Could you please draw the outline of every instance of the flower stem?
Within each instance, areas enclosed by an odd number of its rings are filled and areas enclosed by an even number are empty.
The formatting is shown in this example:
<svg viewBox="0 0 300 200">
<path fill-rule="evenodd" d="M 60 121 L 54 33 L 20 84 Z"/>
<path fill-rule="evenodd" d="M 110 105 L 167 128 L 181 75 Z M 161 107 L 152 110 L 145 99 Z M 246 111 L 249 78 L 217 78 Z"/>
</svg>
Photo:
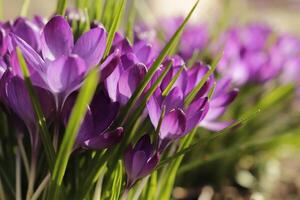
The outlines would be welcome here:
<svg viewBox="0 0 300 200">
<path fill-rule="evenodd" d="M 30 170 L 29 163 L 26 153 L 23 143 L 21 134 L 17 136 L 18 149 L 20 153 L 25 169 L 25 170 L 27 177 L 28 179 L 29 177 L 29 172 Z"/>
<path fill-rule="evenodd" d="M 42 181 L 40 185 L 39 185 L 37 189 L 32 196 L 31 200 L 38 200 L 38 199 L 42 193 L 44 189 L 45 189 L 48 184 L 50 180 L 50 172 Z"/>
<path fill-rule="evenodd" d="M 127 198 L 129 190 L 130 189 L 126 188 L 123 193 L 120 199 L 121 200 L 127 200 Z"/>
<path fill-rule="evenodd" d="M 15 182 L 16 186 L 16 200 L 20 200 L 22 199 L 21 180 L 21 161 L 19 149 L 17 147 L 16 154 L 16 184 Z"/>
<path fill-rule="evenodd" d="M 35 174 L 36 168 L 36 153 L 33 152 L 32 155 L 30 170 L 29 174 L 28 187 L 26 196 L 26 200 L 30 200 L 32 196 L 34 188 L 35 176 L 37 175 Z"/>
</svg>

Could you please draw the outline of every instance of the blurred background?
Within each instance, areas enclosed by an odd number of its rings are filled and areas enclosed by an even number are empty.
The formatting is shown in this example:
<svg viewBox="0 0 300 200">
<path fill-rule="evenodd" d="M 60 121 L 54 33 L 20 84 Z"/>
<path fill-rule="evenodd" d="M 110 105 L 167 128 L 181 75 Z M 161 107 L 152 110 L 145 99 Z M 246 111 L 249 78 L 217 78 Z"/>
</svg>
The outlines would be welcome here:
<svg viewBox="0 0 300 200">
<path fill-rule="evenodd" d="M 193 18 L 196 21 L 204 21 L 210 23 L 214 23 L 216 19 L 222 15 L 224 7 L 230 7 L 229 15 L 237 21 L 258 20 L 267 22 L 279 30 L 293 32 L 291 33 L 300 34 L 300 20 L 298 20 L 300 15 L 299 9 L 300 9 L 300 0 L 201 0 L 197 11 Z M 145 9 L 149 10 L 145 13 L 153 15 L 147 18 L 152 19 L 155 15 L 157 19 L 160 16 L 174 16 L 186 14 L 196 0 L 145 0 L 148 2 Z M 55 8 L 56 0 L 31 0 L 29 12 L 31 15 L 36 14 L 47 16 L 50 16 Z M 23 0 L 0 0 L 3 1 L 5 9 L 3 11 L 4 19 L 13 19 L 19 14 L 18 12 L 21 8 Z M 144 0 L 139 0 L 138 3 L 145 7 Z M 75 1 L 71 0 L 70 3 Z"/>
<path fill-rule="evenodd" d="M 255 135 L 254 140 L 249 141 L 243 146 L 235 145 L 234 136 L 224 137 L 209 144 L 207 148 L 196 150 L 186 157 L 189 162 L 197 160 L 199 155 L 206 157 L 208 162 L 199 163 L 193 167 L 183 165 L 174 193 L 174 199 L 197 199 L 202 200 L 219 199 L 246 199 L 261 200 L 268 199 L 281 200 L 285 199 L 294 200 L 300 199 L 300 155 L 299 150 L 300 144 L 299 129 L 292 129 L 299 121 L 299 115 L 290 116 L 289 114 L 284 115 L 287 110 L 286 106 L 278 105 L 278 110 L 261 117 L 258 121 L 264 122 L 263 127 L 253 123 L 234 133 L 242 135 L 243 132 Z M 232 24 L 244 24 L 250 22 L 266 23 L 279 32 L 286 32 L 300 36 L 300 0 L 201 0 L 198 9 L 191 20 L 196 23 L 204 23 L 215 28 L 220 19 L 225 19 Z M 196 0 L 137 0 L 139 18 L 156 25 L 160 18 L 175 16 L 185 16 Z M 29 13 L 32 17 L 34 14 L 46 16 L 50 16 L 55 9 L 56 1 L 52 0 L 31 0 Z M 5 8 L 2 12 L 4 19 L 13 19 L 19 15 L 23 0 L 2 0 Z M 287 123 L 285 129 L 288 133 L 283 136 L 267 138 L 262 138 L 259 134 L 263 135 L 280 134 L 282 130 L 274 130 L 274 126 L 279 123 Z M 273 111 L 277 104 L 272 104 L 268 109 Z M 275 96 L 268 96 L 260 101 L 265 105 L 264 100 Z M 290 103 L 285 97 L 284 105 Z M 260 127 L 254 133 L 253 127 Z M 240 110 L 240 106 L 236 106 L 236 110 Z M 241 105 L 246 102 L 240 101 Z"/>
</svg>

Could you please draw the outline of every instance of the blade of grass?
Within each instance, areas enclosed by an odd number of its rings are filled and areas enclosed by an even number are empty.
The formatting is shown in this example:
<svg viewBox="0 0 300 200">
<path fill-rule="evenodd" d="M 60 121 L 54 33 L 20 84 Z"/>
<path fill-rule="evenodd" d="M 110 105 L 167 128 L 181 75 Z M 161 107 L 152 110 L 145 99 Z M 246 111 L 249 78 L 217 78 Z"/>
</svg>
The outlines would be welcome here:
<svg viewBox="0 0 300 200">
<path fill-rule="evenodd" d="M 102 21 L 104 26 L 105 26 L 108 31 L 109 29 L 109 25 L 113 23 L 110 23 L 111 16 L 113 12 L 114 4 L 115 2 L 110 0 L 106 0 L 104 4 L 103 11 L 102 15 L 101 20 Z"/>
<path fill-rule="evenodd" d="M 56 11 L 56 14 L 64 16 L 67 6 L 67 0 L 58 0 Z"/>
<path fill-rule="evenodd" d="M 106 58 L 110 51 L 113 41 L 116 32 L 119 26 L 124 10 L 125 10 L 126 0 L 118 0 L 121 2 L 117 3 L 116 4 L 117 8 L 115 14 L 114 12 L 114 17 L 109 30 L 108 35 L 106 46 L 106 49 L 104 54 L 104 58 Z"/>
<path fill-rule="evenodd" d="M 89 73 L 79 93 L 77 98 L 67 125 L 65 133 L 58 154 L 55 164 L 51 180 L 50 195 L 55 198 L 50 198 L 54 200 L 57 196 L 63 179 L 71 152 L 82 121 L 86 113 L 87 109 L 87 105 L 89 105 L 96 90 L 99 78 L 98 73 L 99 75 L 98 69 L 94 67 Z"/>
<path fill-rule="evenodd" d="M 157 198 L 155 199 L 170 199 L 173 189 L 178 169 L 183 159 L 184 155 L 183 153 L 182 155 L 173 160 L 168 166 L 166 165 L 164 170 L 162 171 L 164 172 L 160 177 L 158 185 Z M 197 128 L 193 129 L 187 136 L 186 135 L 180 143 L 178 151 L 179 150 L 180 151 L 188 147 L 191 143 L 197 130 Z"/>
<path fill-rule="evenodd" d="M 134 24 L 136 16 L 136 0 L 131 0 L 130 9 L 129 7 L 128 15 L 128 19 L 126 27 L 126 36 L 131 43 L 133 43 L 134 35 Z"/>
<path fill-rule="evenodd" d="M 37 96 L 36 92 L 35 92 L 31 81 L 29 75 L 29 71 L 27 67 L 26 63 L 20 49 L 18 47 L 17 49 L 17 54 L 20 65 L 25 82 L 30 98 L 35 114 L 36 119 L 38 123 L 40 130 L 41 138 L 46 155 L 47 163 L 48 161 L 49 170 L 52 171 L 53 169 L 55 157 L 55 153 L 50 136 L 50 134 L 47 128 L 46 120 L 43 114 L 42 109 Z"/>
<path fill-rule="evenodd" d="M 114 173 L 114 175 L 111 194 L 110 200 L 115 200 L 119 199 L 122 187 L 123 175 L 123 169 L 122 162 L 123 161 L 119 160 L 116 170 Z"/>
<path fill-rule="evenodd" d="M 3 0 L 0 0 L 0 20 L 3 20 L 4 18 L 3 9 L 4 3 L 3 5 Z"/>
<path fill-rule="evenodd" d="M 28 9 L 30 4 L 30 0 L 24 0 L 22 6 L 20 15 L 23 17 L 26 17 L 28 13 Z"/>
<path fill-rule="evenodd" d="M 121 112 L 120 116 L 121 124 L 125 123 L 124 122 L 124 119 L 126 119 L 128 114 L 131 109 L 136 103 L 138 99 L 141 95 L 149 82 L 150 82 L 154 75 L 157 70 L 163 61 L 172 49 L 176 42 L 178 37 L 180 36 L 182 31 L 195 10 L 199 2 L 199 0 L 197 0 L 193 7 L 183 22 L 174 34 L 169 41 L 162 50 L 161 52 L 155 61 L 150 68 L 148 72 L 129 100 L 127 104 Z"/>
<path fill-rule="evenodd" d="M 92 7 L 89 9 L 94 10 L 94 20 L 99 21 L 101 20 L 101 16 L 103 12 L 103 0 L 94 0 L 94 1 L 90 6 Z"/>
<path fill-rule="evenodd" d="M 260 140 L 255 139 L 251 141 L 247 142 L 243 144 L 237 145 L 216 153 L 214 153 L 211 155 L 204 155 L 205 159 L 198 159 L 193 162 L 189 163 L 181 168 L 177 172 L 181 174 L 194 169 L 206 163 L 234 154 L 237 152 L 247 151 L 253 149 L 256 151 L 266 150 L 272 148 L 279 148 L 283 145 L 290 145 L 292 146 L 296 144 L 299 139 L 299 128 L 298 130 L 287 133 L 281 135 L 273 136 Z M 299 145 L 299 141 L 298 144 L 296 145 Z"/>
</svg>

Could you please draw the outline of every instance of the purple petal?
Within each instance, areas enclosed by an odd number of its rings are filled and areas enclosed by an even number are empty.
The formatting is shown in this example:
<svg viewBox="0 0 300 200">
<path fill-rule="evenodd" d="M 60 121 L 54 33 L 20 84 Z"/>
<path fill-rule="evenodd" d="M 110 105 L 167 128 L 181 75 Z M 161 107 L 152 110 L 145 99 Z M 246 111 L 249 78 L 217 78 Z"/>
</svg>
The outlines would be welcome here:
<svg viewBox="0 0 300 200">
<path fill-rule="evenodd" d="M 138 86 L 145 75 L 147 71 L 147 69 L 145 65 L 140 63 L 133 66 L 122 73 L 118 83 L 118 89 L 120 100 L 122 103 L 126 103 L 129 98 L 130 98 L 137 87 Z"/>
<path fill-rule="evenodd" d="M 111 147 L 112 146 L 120 142 L 123 135 L 123 128 L 121 127 L 109 132 L 102 133 L 95 137 L 89 139 L 84 142 L 84 147 L 89 149 L 98 150 Z"/>
<path fill-rule="evenodd" d="M 205 121 L 205 120 L 201 122 L 200 125 L 200 126 L 212 131 L 220 131 L 228 127 L 234 123 L 232 122 L 223 122 L 209 121 Z"/>
<path fill-rule="evenodd" d="M 45 25 L 42 36 L 42 51 L 44 58 L 46 58 L 50 60 L 53 60 L 60 57 L 61 56 L 65 55 L 65 56 L 69 55 L 73 47 L 73 34 L 71 29 L 67 21 L 61 16 L 55 16 Z"/>
<path fill-rule="evenodd" d="M 12 34 L 11 35 L 12 39 L 21 50 L 26 61 L 32 68 L 39 72 L 45 72 L 46 68 L 45 67 L 45 63 L 44 61 L 36 51 L 23 40 L 17 36 Z"/>
<path fill-rule="evenodd" d="M 144 167 L 143 171 L 140 173 L 140 177 L 144 177 L 150 174 L 153 169 L 154 171 L 154 169 L 157 165 L 159 161 L 160 158 L 159 153 L 157 153 L 154 155 L 149 159 L 148 159 L 147 163 Z"/>
<path fill-rule="evenodd" d="M 121 60 L 120 59 L 120 52 L 118 49 L 113 52 L 115 53 L 110 54 L 100 66 L 101 72 L 101 81 L 105 80 L 115 69 L 119 64 Z"/>
<path fill-rule="evenodd" d="M 17 77 L 12 77 L 8 82 L 6 86 L 6 92 L 8 101 L 11 108 L 20 118 L 26 122 L 30 122 L 30 123 L 35 121 L 34 115 L 30 99 L 26 89 L 24 81 L 21 78 Z"/>
<path fill-rule="evenodd" d="M 89 67 L 93 67 L 97 65 L 100 61 L 102 57 L 106 47 L 106 33 L 104 29 L 105 28 L 98 28 L 100 27 L 92 29 L 91 30 L 83 34 L 77 41 L 73 49 L 73 53 L 78 55 L 85 60 L 87 66 Z"/>
<path fill-rule="evenodd" d="M 146 43 L 143 41 L 140 42 L 134 45 L 133 50 L 135 53 L 140 62 L 147 64 L 148 63 L 150 59 L 151 49 L 151 45 Z"/>
<path fill-rule="evenodd" d="M 145 152 L 143 151 L 138 151 L 134 153 L 132 161 L 132 166 L 131 175 L 133 180 L 138 180 L 136 179 L 140 178 L 140 174 L 141 174 L 143 169 L 147 162 L 148 157 L 147 159 Z"/>
<path fill-rule="evenodd" d="M 162 122 L 159 135 L 162 140 L 166 139 L 170 140 L 177 139 L 182 136 L 184 131 L 186 127 L 186 118 L 184 112 L 180 109 L 175 109 L 165 115 L 164 120 L 163 118 Z"/>
<path fill-rule="evenodd" d="M 207 98 L 199 98 L 198 100 L 194 101 L 193 102 L 188 108 L 185 113 L 186 113 L 187 124 L 186 127 L 185 133 L 187 133 L 189 132 L 197 126 L 201 120 L 203 120 L 207 113 L 209 109 Z"/>
<path fill-rule="evenodd" d="M 24 19 L 25 18 L 18 18 L 15 22 L 13 26 L 13 31 L 17 36 L 21 38 L 34 49 L 37 51 L 41 50 L 40 49 L 40 31 L 38 27 L 36 25 L 29 21 Z"/>
<path fill-rule="evenodd" d="M 88 109 L 84 119 L 82 123 L 81 124 L 76 140 L 76 145 L 74 146 L 80 146 L 84 145 L 84 142 L 88 139 L 92 137 L 92 134 L 94 129 L 93 118 L 92 113 L 90 109 Z M 69 117 L 72 111 L 73 105 L 74 107 L 74 102 L 73 100 L 70 104 L 70 101 L 66 101 L 64 106 L 71 105 L 72 107 L 70 107 L 68 112 L 66 118 L 70 118 Z M 65 125 L 67 125 L 68 120 L 65 120 Z"/>
<path fill-rule="evenodd" d="M 49 62 L 47 67 L 47 79 L 49 87 L 52 91 L 52 92 L 56 93 L 71 92 L 77 89 L 80 85 L 83 79 L 84 75 L 86 71 L 86 66 L 84 61 L 79 57 L 75 55 L 73 55 L 66 57 L 64 56 L 59 59 L 52 62 Z"/>
<path fill-rule="evenodd" d="M 232 102 L 236 97 L 238 95 L 238 91 L 239 90 L 235 89 L 234 90 L 223 95 L 216 98 L 213 98 L 211 102 L 211 106 L 214 107 L 226 106 Z"/>
<path fill-rule="evenodd" d="M 115 119 L 119 111 L 120 107 L 120 106 L 118 102 L 111 102 L 111 100 L 102 92 L 97 92 L 93 99 L 90 107 L 93 114 L 93 118 L 95 129 L 96 134 L 104 131 L 104 130 L 108 129 Z"/>
<path fill-rule="evenodd" d="M 3 56 L 4 56 L 4 55 L 6 52 L 8 48 L 8 36 L 4 29 L 2 28 L 0 28 L 0 55 Z"/>
<path fill-rule="evenodd" d="M 166 107 L 166 112 L 168 112 L 173 109 L 176 108 L 183 108 L 183 93 L 181 89 L 177 87 L 176 87 L 174 88 L 173 88 L 165 99 L 163 103 Z"/>
<path fill-rule="evenodd" d="M 106 78 L 105 83 L 106 89 L 110 98 L 115 102 L 117 101 L 118 92 L 117 88 L 118 86 L 117 82 L 118 83 L 121 73 L 121 70 L 119 66 L 120 65 L 118 65 L 111 74 L 111 75 Z"/>
<path fill-rule="evenodd" d="M 147 108 L 149 115 L 151 121 L 154 127 L 157 128 L 161 113 L 161 108 L 157 100 L 154 96 L 152 96 L 147 103 Z"/>
</svg>

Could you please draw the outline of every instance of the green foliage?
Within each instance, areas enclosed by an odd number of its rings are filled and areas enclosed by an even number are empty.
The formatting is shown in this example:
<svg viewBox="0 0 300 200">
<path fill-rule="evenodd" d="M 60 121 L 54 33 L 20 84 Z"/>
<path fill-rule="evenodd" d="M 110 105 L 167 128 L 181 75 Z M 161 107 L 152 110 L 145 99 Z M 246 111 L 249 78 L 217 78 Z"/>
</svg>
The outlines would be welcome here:
<svg viewBox="0 0 300 200">
<path fill-rule="evenodd" d="M 61 188 L 62 181 L 65 173 L 69 158 L 72 151 L 73 146 L 80 127 L 81 122 L 85 115 L 87 110 L 87 106 L 91 101 L 98 84 L 99 77 L 98 76 L 99 73 L 97 68 L 95 68 L 90 71 L 80 91 L 74 106 L 66 128 L 66 130 L 61 144 L 58 153 L 57 160 L 56 158 L 54 169 L 51 180 L 50 193 L 51 198 L 57 198 L 58 193 Z"/>
<path fill-rule="evenodd" d="M 17 52 L 19 63 L 20 61 L 20 65 L 24 78 L 25 82 L 32 104 L 38 124 L 40 129 L 41 137 L 42 142 L 45 149 L 46 157 L 50 171 L 52 171 L 54 164 L 55 156 L 55 152 L 51 141 L 50 134 L 47 127 L 46 122 L 46 120 L 43 114 L 41 106 L 38 99 L 37 95 L 34 90 L 30 77 L 29 71 L 23 56 L 20 50 L 20 49 L 17 48 Z"/>
</svg>

